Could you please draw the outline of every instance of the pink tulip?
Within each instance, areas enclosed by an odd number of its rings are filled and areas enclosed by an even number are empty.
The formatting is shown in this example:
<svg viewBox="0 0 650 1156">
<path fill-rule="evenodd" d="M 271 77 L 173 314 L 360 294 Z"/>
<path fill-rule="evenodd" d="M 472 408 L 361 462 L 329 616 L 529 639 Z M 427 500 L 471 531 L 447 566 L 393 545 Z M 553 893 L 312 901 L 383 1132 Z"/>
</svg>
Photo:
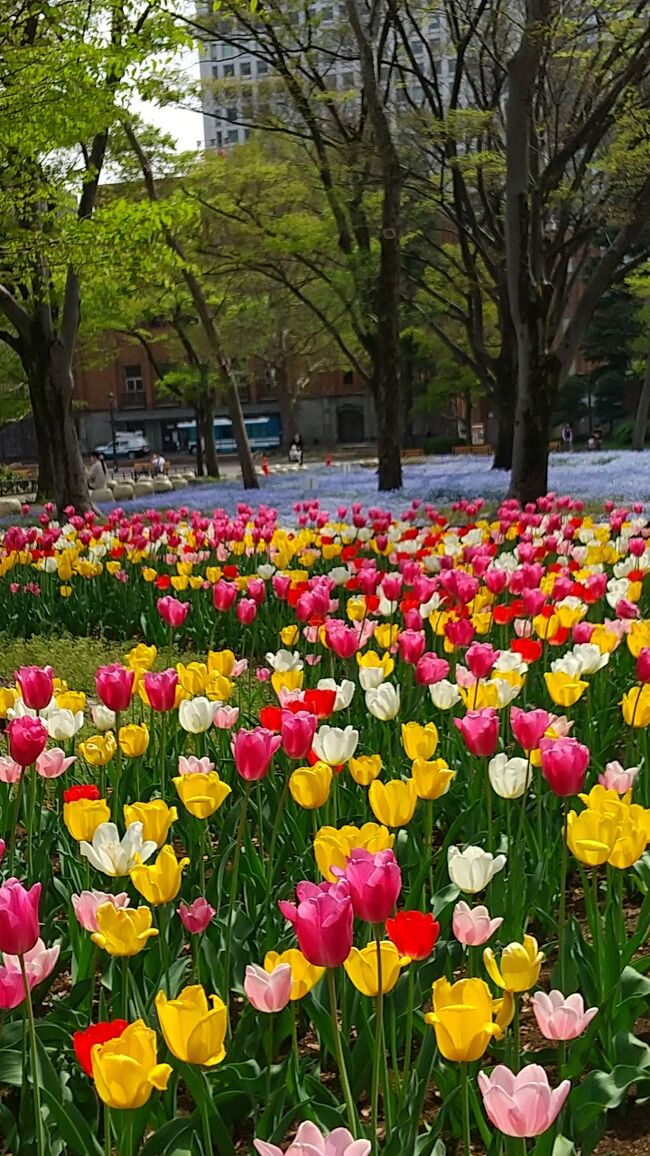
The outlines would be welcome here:
<svg viewBox="0 0 650 1156">
<path fill-rule="evenodd" d="M 39 938 L 34 946 L 28 951 L 24 953 L 23 958 L 30 988 L 43 981 L 52 973 L 59 957 L 60 949 L 59 944 L 46 949 L 43 940 Z M 6 969 L 21 974 L 20 959 L 18 955 L 12 955 L 8 953 L 3 953 L 3 962 Z"/>
<path fill-rule="evenodd" d="M 158 673 L 145 672 L 143 681 L 147 697 L 153 710 L 160 713 L 166 712 L 174 708 L 175 704 L 178 675 L 175 669 L 171 668 Z"/>
<path fill-rule="evenodd" d="M 27 767 L 35 762 L 44 749 L 48 740 L 48 732 L 41 718 L 26 716 L 12 719 L 7 728 L 9 739 L 9 752 L 12 759 L 22 767 Z"/>
<path fill-rule="evenodd" d="M 256 781 L 265 777 L 269 770 L 272 757 L 283 741 L 279 735 L 274 735 L 264 727 L 257 727 L 251 730 L 240 728 L 234 735 L 231 741 L 231 747 L 236 768 L 239 775 L 246 781 Z"/>
<path fill-rule="evenodd" d="M 508 581 L 508 574 L 506 570 L 494 569 L 490 569 L 485 572 L 484 578 L 485 584 L 490 593 L 497 595 L 503 593 Z"/>
<path fill-rule="evenodd" d="M 319 886 L 306 881 L 298 884 L 296 890 L 298 905 L 283 901 L 278 902 L 281 912 L 294 927 L 299 947 L 309 962 L 317 966 L 334 968 L 342 964 L 349 955 L 352 945 L 354 915 L 347 882 L 343 880 L 335 884 L 324 883 Z"/>
<path fill-rule="evenodd" d="M 453 719 L 454 723 L 460 732 L 470 753 L 478 757 L 491 757 L 495 752 L 497 744 L 499 728 L 499 721 L 496 711 L 492 708 L 486 708 L 482 710 L 469 710 L 462 719 Z"/>
<path fill-rule="evenodd" d="M 565 997 L 559 990 L 552 990 L 547 994 L 543 992 L 537 992 L 531 1001 L 538 1026 L 544 1038 L 557 1042 L 573 1040 L 583 1033 L 598 1012 L 596 1006 L 585 1011 L 583 997 L 578 993 Z"/>
<path fill-rule="evenodd" d="M 318 721 L 317 717 L 307 711 L 299 711 L 294 713 L 289 711 L 282 711 L 280 730 L 282 745 L 285 754 L 292 759 L 305 759 L 311 749 Z"/>
<path fill-rule="evenodd" d="M 236 615 L 239 621 L 243 625 L 251 625 L 255 619 L 257 612 L 257 603 L 252 599 L 243 598 L 237 603 L 236 610 Z"/>
<path fill-rule="evenodd" d="M 583 787 L 590 755 L 588 747 L 572 738 L 542 739 L 540 745 L 542 764 L 542 773 L 552 791 L 560 797 L 567 797 L 578 793 Z"/>
<path fill-rule="evenodd" d="M 328 620 L 325 624 L 325 636 L 328 647 L 333 651 L 336 656 L 342 659 L 349 659 L 359 650 L 359 634 L 353 628 L 335 620 Z"/>
<path fill-rule="evenodd" d="M 344 876 L 349 886 L 349 892 L 355 916 L 373 925 L 383 923 L 391 915 L 401 890 L 402 882 L 400 869 L 392 850 L 383 850 L 373 854 L 364 849 L 357 848 L 352 850 L 347 862 Z"/>
<path fill-rule="evenodd" d="M 227 611 L 233 604 L 237 597 L 237 587 L 233 584 L 220 579 L 213 588 L 213 602 L 215 609 L 222 612 Z M 288 586 L 291 579 L 287 578 Z"/>
<path fill-rule="evenodd" d="M 240 712 L 238 707 L 232 707 L 225 705 L 218 708 L 214 717 L 214 725 L 219 729 L 232 729 L 238 720 Z"/>
<path fill-rule="evenodd" d="M 283 1010 L 291 999 L 292 979 L 291 966 L 287 963 L 277 965 L 271 973 L 256 965 L 247 965 L 244 982 L 244 991 L 249 1001 L 256 1010 L 267 1013 L 274 1013 Z"/>
<path fill-rule="evenodd" d="M 642 683 L 646 683 L 650 682 L 650 648 L 641 648 L 636 661 L 636 677 L 638 682 Z"/>
<path fill-rule="evenodd" d="M 246 591 L 249 597 L 255 601 L 259 605 L 265 601 L 266 593 L 266 586 L 264 580 L 260 578 L 250 578 L 247 584 Z"/>
<path fill-rule="evenodd" d="M 354 1140 L 350 1132 L 344 1128 L 337 1128 L 328 1135 L 322 1134 L 315 1124 L 308 1122 L 303 1122 L 298 1129 L 295 1139 L 284 1154 L 277 1145 L 262 1140 L 254 1139 L 253 1144 L 258 1156 L 368 1156 L 371 1150 L 371 1140 Z"/>
<path fill-rule="evenodd" d="M 415 668 L 415 676 L 416 680 L 419 685 L 432 685 L 446 678 L 449 672 L 449 663 L 432 653 L 424 653 L 418 661 Z"/>
<path fill-rule="evenodd" d="M 507 1136 L 530 1138 L 542 1134 L 553 1124 L 564 1104 L 571 1088 L 570 1080 L 564 1080 L 554 1091 L 550 1088 L 546 1072 L 539 1065 L 529 1064 L 517 1076 L 504 1065 L 497 1065 L 489 1077 L 483 1071 L 478 1074 L 478 1082 L 487 1116 L 493 1125 Z"/>
<path fill-rule="evenodd" d="M 21 972 L 0 965 L 0 1010 L 11 1010 L 19 1006 L 25 998 L 25 990 Z M 31 989 L 35 985 L 35 981 L 31 980 L 28 974 L 28 982 Z"/>
<path fill-rule="evenodd" d="M 395 573 L 384 575 L 381 585 L 382 592 L 385 598 L 389 601 L 399 601 L 401 594 L 403 582 L 401 574 Z"/>
<path fill-rule="evenodd" d="M 135 672 L 126 668 L 118 663 L 114 663 L 98 668 L 95 674 L 95 685 L 98 696 L 106 707 L 115 713 L 122 712 L 128 709 L 132 695 Z"/>
<path fill-rule="evenodd" d="M 198 773 L 207 774 L 214 770 L 214 763 L 206 756 L 198 757 L 193 755 L 185 756 L 180 755 L 178 761 L 178 773 L 181 775 L 189 775 Z"/>
<path fill-rule="evenodd" d="M 4 839 L 0 838 L 0 862 L 2 861 L 6 848 L 6 844 Z"/>
<path fill-rule="evenodd" d="M 474 642 L 468 648 L 465 654 L 465 661 L 468 667 L 476 679 L 482 679 L 487 678 L 499 656 L 500 652 L 494 649 L 491 644 Z"/>
<path fill-rule="evenodd" d="M 49 704 L 53 695 L 53 671 L 51 667 L 26 666 L 19 669 L 15 676 L 20 689 L 23 700 L 26 706 L 37 711 L 45 709 Z"/>
<path fill-rule="evenodd" d="M 615 790 L 621 795 L 625 794 L 632 788 L 640 770 L 639 766 L 624 769 L 618 761 L 614 761 L 606 764 L 605 772 L 599 776 L 599 783 L 607 789 Z"/>
<path fill-rule="evenodd" d="M 217 912 L 204 897 L 199 897 L 188 905 L 184 902 L 180 903 L 178 910 L 179 917 L 186 930 L 192 934 L 203 933 Z"/>
<path fill-rule="evenodd" d="M 34 947 L 38 940 L 40 931 L 38 910 L 42 884 L 36 883 L 29 889 L 25 889 L 18 879 L 11 877 L 0 888 L 0 951 L 22 956 Z"/>
<path fill-rule="evenodd" d="M 93 889 L 70 895 L 75 916 L 81 927 L 88 932 L 98 932 L 97 912 L 98 908 L 109 903 L 118 908 L 125 908 L 129 906 L 130 900 L 127 893 L 108 894 L 102 891 Z"/>
<path fill-rule="evenodd" d="M 491 918 L 487 906 L 481 905 L 472 908 L 464 901 L 459 901 L 454 908 L 452 919 L 452 929 L 457 940 L 465 946 L 480 946 L 486 943 L 503 923 L 503 917 Z"/>
<path fill-rule="evenodd" d="M 448 620 L 444 628 L 445 635 L 453 646 L 459 647 L 468 646 L 472 641 L 474 634 L 474 627 L 469 619 Z"/>
<path fill-rule="evenodd" d="M 60 776 L 76 761 L 76 757 L 66 757 L 65 751 L 57 747 L 43 751 L 36 761 L 36 771 L 42 777 L 48 779 L 53 779 Z"/>
<path fill-rule="evenodd" d="M 400 656 L 404 662 L 415 666 L 421 658 L 424 652 L 426 644 L 426 638 L 424 632 L 417 630 L 407 629 L 400 633 L 397 640 Z"/>
<path fill-rule="evenodd" d="M 23 772 L 24 768 L 13 759 L 8 756 L 0 756 L 0 782 L 11 784 L 18 782 Z"/>
<path fill-rule="evenodd" d="M 551 721 L 549 712 L 540 708 L 528 711 L 527 712 L 513 705 L 510 712 L 510 719 L 513 735 L 525 751 L 531 751 L 537 749 L 542 738 L 549 727 Z"/>
<path fill-rule="evenodd" d="M 190 610 L 190 604 L 187 602 L 183 602 L 169 595 L 157 599 L 156 605 L 161 618 L 170 628 L 175 629 L 179 628 L 184 622 Z"/>
</svg>

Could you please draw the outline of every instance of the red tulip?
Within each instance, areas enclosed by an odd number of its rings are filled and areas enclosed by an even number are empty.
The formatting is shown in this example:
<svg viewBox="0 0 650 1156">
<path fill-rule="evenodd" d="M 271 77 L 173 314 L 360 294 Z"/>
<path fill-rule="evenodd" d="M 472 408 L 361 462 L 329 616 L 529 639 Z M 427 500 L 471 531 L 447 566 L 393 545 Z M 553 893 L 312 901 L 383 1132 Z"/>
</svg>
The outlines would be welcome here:
<svg viewBox="0 0 650 1156">
<path fill-rule="evenodd" d="M 401 955 L 407 956 L 413 960 L 424 960 L 431 954 L 439 937 L 440 931 L 440 924 L 430 913 L 424 914 L 416 910 L 399 911 L 395 917 L 386 920 L 386 931 L 390 940 L 394 943 Z"/>
</svg>

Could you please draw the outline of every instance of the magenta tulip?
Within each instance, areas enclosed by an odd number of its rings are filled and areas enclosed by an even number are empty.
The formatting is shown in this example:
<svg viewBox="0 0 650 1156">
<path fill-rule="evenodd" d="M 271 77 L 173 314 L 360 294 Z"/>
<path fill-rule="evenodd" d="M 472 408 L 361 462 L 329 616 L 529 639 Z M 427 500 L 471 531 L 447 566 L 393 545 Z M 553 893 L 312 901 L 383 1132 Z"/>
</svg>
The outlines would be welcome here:
<svg viewBox="0 0 650 1156">
<path fill-rule="evenodd" d="M 493 668 L 500 652 L 494 649 L 491 644 L 474 642 L 468 648 L 465 654 L 465 661 L 467 666 L 476 679 L 486 679 Z"/>
<path fill-rule="evenodd" d="M 636 661 L 636 677 L 638 682 L 642 683 L 646 683 L 650 682 L 650 648 L 644 647 L 640 651 Z"/>
<path fill-rule="evenodd" d="M 15 677 L 20 689 L 23 700 L 27 707 L 34 710 L 44 710 L 49 704 L 53 695 L 53 671 L 51 667 L 25 666 L 16 671 Z"/>
<path fill-rule="evenodd" d="M 236 610 L 236 615 L 240 623 L 247 626 L 253 623 L 257 614 L 257 604 L 253 599 L 243 598 L 237 603 Z"/>
<path fill-rule="evenodd" d="M 178 910 L 178 915 L 185 929 L 191 934 L 200 934 L 205 930 L 217 912 L 204 897 L 199 897 L 188 905 L 181 901 Z"/>
<path fill-rule="evenodd" d="M 540 745 L 542 764 L 542 773 L 552 791 L 560 797 L 566 797 L 577 794 L 583 787 L 590 756 L 589 749 L 575 739 L 569 737 L 552 740 L 542 738 Z"/>
<path fill-rule="evenodd" d="M 22 767 L 27 767 L 34 763 L 45 748 L 48 740 L 48 732 L 42 720 L 28 716 L 14 718 L 7 727 L 9 738 L 9 752 L 12 759 Z"/>
<path fill-rule="evenodd" d="M 333 968 L 341 965 L 349 955 L 352 946 L 354 913 L 347 882 L 343 880 L 335 884 L 324 883 L 319 886 L 306 881 L 299 884 L 296 889 L 298 904 L 281 901 L 279 907 L 283 915 L 294 927 L 299 947 L 309 962 L 317 966 Z"/>
<path fill-rule="evenodd" d="M 499 726 L 498 716 L 493 708 L 486 708 L 481 710 L 469 710 L 462 719 L 453 719 L 454 723 L 461 734 L 470 753 L 476 756 L 485 758 L 490 757 L 495 753 L 498 738 Z"/>
<path fill-rule="evenodd" d="M 130 670 L 118 663 L 114 663 L 98 668 L 95 675 L 95 685 L 98 696 L 107 708 L 116 713 L 125 711 L 129 707 L 132 695 L 135 672 Z"/>
<path fill-rule="evenodd" d="M 408 629 L 401 632 L 398 636 L 397 640 L 400 656 L 404 662 L 415 666 L 423 655 L 426 644 L 426 638 L 425 633 L 419 630 Z"/>
<path fill-rule="evenodd" d="M 424 653 L 418 661 L 415 668 L 415 677 L 418 684 L 427 686 L 432 685 L 446 678 L 449 672 L 449 663 L 444 659 L 440 658 L 432 653 Z"/>
<path fill-rule="evenodd" d="M 158 673 L 148 672 L 144 674 L 144 686 L 148 700 L 153 710 L 159 713 L 164 713 L 174 708 L 175 704 L 178 675 L 175 669 L 171 668 Z"/>
<path fill-rule="evenodd" d="M 546 731 L 551 724 L 551 715 L 545 710 L 540 708 L 528 711 L 512 706 L 510 713 L 510 720 L 513 734 L 515 738 L 525 751 L 531 751 L 537 749 Z"/>
<path fill-rule="evenodd" d="M 400 869 L 392 850 L 383 850 L 373 854 L 364 849 L 352 849 L 344 874 L 349 886 L 349 892 L 354 912 L 357 917 L 371 924 L 381 924 L 391 915 L 401 890 L 402 882 Z"/>
<path fill-rule="evenodd" d="M 190 604 L 187 602 L 183 602 L 171 596 L 167 595 L 158 599 L 156 605 L 161 618 L 170 628 L 175 629 L 179 628 L 184 622 L 190 610 Z"/>
<path fill-rule="evenodd" d="M 570 1080 L 563 1080 L 555 1090 L 550 1089 L 546 1072 L 539 1065 L 529 1064 L 517 1076 L 504 1065 L 497 1065 L 488 1077 L 484 1071 L 479 1073 L 478 1082 L 487 1116 L 493 1125 L 505 1135 L 522 1138 L 529 1138 L 540 1135 L 552 1125 L 562 1109 L 570 1090 Z"/>
<path fill-rule="evenodd" d="M 222 612 L 227 611 L 233 604 L 237 597 L 237 587 L 233 584 L 220 579 L 215 585 L 213 589 L 213 602 L 215 609 Z M 286 581 L 290 584 L 290 578 Z"/>
<path fill-rule="evenodd" d="M 11 1010 L 19 1006 L 25 998 L 25 988 L 20 970 L 0 966 L 0 1010 Z M 31 989 L 36 983 L 28 977 L 28 981 Z"/>
<path fill-rule="evenodd" d="M 256 1010 L 267 1013 L 274 1013 L 283 1010 L 291 1000 L 292 978 L 291 967 L 287 962 L 275 967 L 271 973 L 256 965 L 247 965 L 244 982 L 244 991 L 249 1001 Z"/>
<path fill-rule="evenodd" d="M 583 997 L 577 993 L 565 997 L 559 990 L 553 990 L 548 993 L 537 992 L 531 1001 L 536 1021 L 541 1033 L 546 1039 L 556 1042 L 573 1040 L 584 1032 L 598 1012 L 598 1008 L 594 1007 L 585 1011 Z"/>
<path fill-rule="evenodd" d="M 40 931 L 38 910 L 41 892 L 41 883 L 36 883 L 28 890 L 15 878 L 10 878 L 0 888 L 0 951 L 15 955 L 23 955 L 34 947 L 38 940 Z"/>
<path fill-rule="evenodd" d="M 316 716 L 307 711 L 290 712 L 282 710 L 280 731 L 283 750 L 288 757 L 294 759 L 305 759 L 311 749 L 318 721 Z"/>
<path fill-rule="evenodd" d="M 279 735 L 274 735 L 264 727 L 257 727 L 252 730 L 242 728 L 235 732 L 231 742 L 231 747 L 236 768 L 239 775 L 246 781 L 256 781 L 265 777 L 269 770 L 272 757 L 283 741 Z"/>
</svg>

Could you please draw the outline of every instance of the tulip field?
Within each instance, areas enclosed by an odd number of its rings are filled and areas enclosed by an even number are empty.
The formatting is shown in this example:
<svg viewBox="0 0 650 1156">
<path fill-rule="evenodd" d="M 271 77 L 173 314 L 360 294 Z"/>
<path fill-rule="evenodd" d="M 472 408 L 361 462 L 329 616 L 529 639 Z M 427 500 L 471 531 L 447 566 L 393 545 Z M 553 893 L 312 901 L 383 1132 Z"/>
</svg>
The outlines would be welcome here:
<svg viewBox="0 0 650 1156">
<path fill-rule="evenodd" d="M 4 632 L 15 638 L 99 635 L 123 646 L 122 661 L 97 668 L 92 687 L 65 683 L 50 666 L 20 666 L 0 687 L 0 1156 L 603 1156 L 650 1151 L 650 853 L 650 521 L 639 504 L 586 514 L 580 502 L 551 495 L 524 510 L 510 500 L 491 511 L 464 499 L 445 512 L 415 500 L 399 513 L 356 505 L 327 510 L 310 498 L 282 522 L 273 507 L 240 505 L 235 514 L 156 510 L 56 519 L 53 510 L 0 532 L 0 600 Z"/>
</svg>

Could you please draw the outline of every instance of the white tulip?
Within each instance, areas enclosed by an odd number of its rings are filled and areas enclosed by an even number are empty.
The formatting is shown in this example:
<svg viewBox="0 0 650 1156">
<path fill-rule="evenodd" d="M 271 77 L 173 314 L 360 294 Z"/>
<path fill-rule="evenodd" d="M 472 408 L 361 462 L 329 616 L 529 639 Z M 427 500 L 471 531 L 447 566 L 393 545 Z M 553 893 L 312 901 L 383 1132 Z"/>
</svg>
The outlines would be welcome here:
<svg viewBox="0 0 650 1156">
<path fill-rule="evenodd" d="M 486 888 L 496 873 L 503 869 L 506 862 L 506 856 L 502 854 L 495 856 L 475 846 L 469 846 L 462 853 L 457 846 L 450 846 L 448 852 L 448 870 L 451 881 L 462 891 L 474 894 Z"/>
<path fill-rule="evenodd" d="M 269 563 L 264 564 L 260 564 L 257 569 L 257 573 L 259 577 L 266 581 L 270 579 L 275 572 L 275 567 Z"/>
<path fill-rule="evenodd" d="M 488 766 L 488 772 L 491 785 L 496 794 L 502 798 L 510 800 L 520 798 L 528 788 L 532 777 L 532 767 L 527 759 L 520 757 L 509 758 L 501 752 L 491 759 Z"/>
<path fill-rule="evenodd" d="M 359 741 L 359 732 L 348 724 L 344 729 L 323 724 L 317 731 L 313 739 L 312 747 L 319 760 L 334 766 L 348 762 L 350 758 L 354 756 Z"/>
<path fill-rule="evenodd" d="M 366 690 L 365 698 L 366 705 L 369 712 L 380 721 L 392 721 L 397 715 L 400 708 L 400 688 L 388 682 L 383 682 L 380 686 Z"/>
<path fill-rule="evenodd" d="M 276 653 L 270 652 L 266 653 L 265 659 L 269 666 L 275 671 L 282 673 L 292 671 L 297 671 L 303 669 L 303 662 L 299 652 L 295 651 L 291 652 L 286 649 L 279 649 Z"/>
<path fill-rule="evenodd" d="M 459 702 L 461 697 L 457 686 L 445 678 L 436 683 L 429 686 L 429 692 L 433 705 L 442 710 L 448 710 L 452 708 Z"/>
<path fill-rule="evenodd" d="M 179 707 L 179 721 L 182 728 L 187 732 L 197 734 L 205 732 L 212 725 L 216 710 L 221 706 L 221 702 L 212 701 L 203 696 L 199 696 L 189 700 L 181 700 Z"/>
<path fill-rule="evenodd" d="M 151 840 L 143 841 L 143 826 L 141 822 L 136 822 L 129 825 L 121 841 L 117 827 L 113 822 L 100 823 L 94 834 L 92 842 L 80 841 L 80 851 L 96 869 L 111 877 L 126 877 L 138 862 L 145 862 L 157 848 L 156 842 Z"/>
<path fill-rule="evenodd" d="M 519 695 L 523 688 L 523 683 L 518 683 L 512 684 L 507 680 L 496 675 L 493 680 L 493 684 L 497 687 L 498 697 L 497 708 L 502 709 L 514 701 Z"/>
<path fill-rule="evenodd" d="M 518 653 L 510 650 L 504 650 L 500 652 L 492 671 L 515 672 L 522 675 L 527 672 L 528 666 Z"/>
<path fill-rule="evenodd" d="M 70 710 L 53 707 L 43 714 L 43 719 L 50 738 L 59 741 L 70 740 L 84 727 L 84 711 L 73 712 Z"/>
<path fill-rule="evenodd" d="M 580 679 L 582 672 L 582 667 L 578 658 L 574 655 L 572 651 L 567 651 L 562 657 L 551 662 L 551 671 L 554 673 L 563 673 L 574 679 Z"/>
<path fill-rule="evenodd" d="M 609 652 L 602 653 L 597 645 L 592 643 L 582 643 L 573 646 L 573 654 L 580 665 L 582 675 L 592 675 L 609 663 Z"/>
<path fill-rule="evenodd" d="M 36 718 L 38 713 L 35 709 L 27 707 L 22 697 L 18 697 L 15 701 L 12 707 L 9 708 L 7 714 L 9 719 L 28 717 Z"/>
<path fill-rule="evenodd" d="M 111 710 L 102 703 L 99 703 L 92 706 L 91 713 L 94 726 L 102 732 L 115 728 L 116 718 L 115 712 Z"/>
<path fill-rule="evenodd" d="M 359 667 L 359 682 L 362 688 L 366 692 L 378 688 L 384 682 L 385 676 L 385 672 L 382 666 Z"/>
<path fill-rule="evenodd" d="M 350 704 L 353 698 L 356 688 L 356 684 L 352 681 L 344 678 L 339 684 L 333 678 L 323 678 L 318 681 L 317 685 L 317 689 L 322 690 L 333 690 L 336 694 L 336 698 L 334 706 L 334 713 L 347 708 Z"/>
</svg>

